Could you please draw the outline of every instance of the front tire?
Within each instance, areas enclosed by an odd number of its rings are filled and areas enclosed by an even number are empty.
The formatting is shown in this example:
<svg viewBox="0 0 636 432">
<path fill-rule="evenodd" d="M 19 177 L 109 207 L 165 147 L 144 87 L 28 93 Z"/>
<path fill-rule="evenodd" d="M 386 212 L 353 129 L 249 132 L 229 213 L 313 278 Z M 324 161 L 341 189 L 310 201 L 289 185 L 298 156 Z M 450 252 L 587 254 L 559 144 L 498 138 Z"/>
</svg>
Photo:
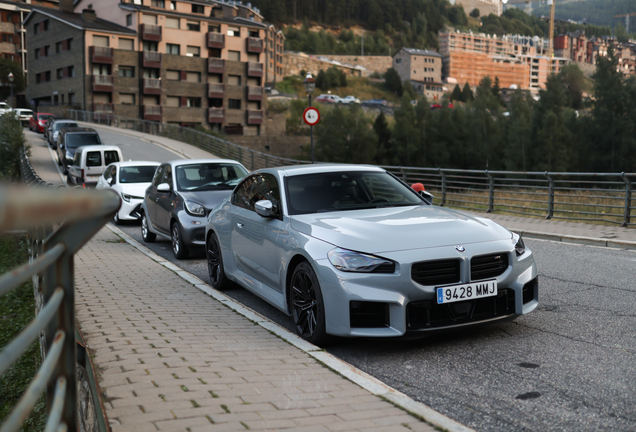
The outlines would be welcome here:
<svg viewBox="0 0 636 432">
<path fill-rule="evenodd" d="M 114 214 L 113 219 L 113 223 L 116 225 L 120 225 L 121 223 L 121 221 L 119 217 L 119 210 Z"/>
<path fill-rule="evenodd" d="M 147 216 L 142 211 L 141 220 L 141 232 L 143 240 L 147 243 L 151 243 L 155 241 L 156 239 L 156 234 L 150 232 L 149 225 L 150 223 Z"/>
<path fill-rule="evenodd" d="M 326 333 L 324 305 L 321 289 L 313 268 L 308 262 L 302 262 L 294 270 L 291 281 L 291 303 L 292 315 L 298 335 L 309 342 L 320 346 L 326 343 L 328 337 Z"/>
<path fill-rule="evenodd" d="M 172 247 L 175 258 L 179 259 L 179 260 L 187 258 L 189 254 L 189 252 L 183 241 L 178 221 L 172 224 L 171 231 Z"/>
<path fill-rule="evenodd" d="M 220 244 L 218 238 L 215 233 L 211 233 L 207 241 L 206 248 L 206 257 L 208 265 L 208 274 L 211 286 L 218 290 L 223 290 L 227 288 L 227 279 L 225 275 L 224 270 Z"/>
</svg>

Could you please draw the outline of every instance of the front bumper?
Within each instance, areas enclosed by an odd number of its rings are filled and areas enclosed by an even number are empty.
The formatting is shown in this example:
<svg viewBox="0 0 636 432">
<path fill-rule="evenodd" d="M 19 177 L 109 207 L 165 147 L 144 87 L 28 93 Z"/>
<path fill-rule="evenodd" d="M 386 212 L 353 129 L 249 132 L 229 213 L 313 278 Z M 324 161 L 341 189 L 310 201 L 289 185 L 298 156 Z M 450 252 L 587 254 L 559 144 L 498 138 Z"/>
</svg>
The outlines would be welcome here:
<svg viewBox="0 0 636 432">
<path fill-rule="evenodd" d="M 394 274 L 373 274 L 343 272 L 335 269 L 327 259 L 316 260 L 314 264 L 323 294 L 327 332 L 333 335 L 349 337 L 398 337 L 410 333 L 421 333 L 446 330 L 498 321 L 510 320 L 534 310 L 538 304 L 538 282 L 536 265 L 530 250 L 517 257 L 509 240 L 466 245 L 472 251 L 470 256 L 457 252 L 454 246 L 406 251 L 381 255 L 398 263 Z M 435 286 L 420 285 L 411 278 L 411 267 L 414 262 L 459 259 L 461 268 L 461 283 L 470 283 L 470 261 L 472 257 L 505 252 L 509 258 L 508 266 L 500 275 L 490 279 L 497 279 L 498 296 L 438 305 L 436 301 Z"/>
<path fill-rule="evenodd" d="M 132 199 L 128 202 L 122 199 L 121 201 L 122 203 L 118 213 L 119 220 L 126 221 L 140 220 L 141 216 L 141 210 L 143 199 Z"/>
<path fill-rule="evenodd" d="M 188 213 L 184 210 L 179 211 L 177 216 L 181 226 L 181 232 L 182 238 L 187 247 L 194 249 L 201 249 L 205 247 L 205 240 L 206 218 L 193 216 Z"/>
</svg>

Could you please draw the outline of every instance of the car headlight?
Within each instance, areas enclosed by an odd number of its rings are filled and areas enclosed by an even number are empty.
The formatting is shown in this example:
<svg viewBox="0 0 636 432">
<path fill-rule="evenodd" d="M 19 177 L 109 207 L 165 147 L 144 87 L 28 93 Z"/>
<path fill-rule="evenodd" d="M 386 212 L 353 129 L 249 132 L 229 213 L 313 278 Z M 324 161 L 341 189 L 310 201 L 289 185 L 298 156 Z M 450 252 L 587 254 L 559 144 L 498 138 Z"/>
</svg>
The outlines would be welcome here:
<svg viewBox="0 0 636 432">
<path fill-rule="evenodd" d="M 72 160 L 73 159 L 73 155 L 70 152 L 66 151 L 65 155 L 66 159 Z"/>
<path fill-rule="evenodd" d="M 194 216 L 198 216 L 203 217 L 205 216 L 205 207 L 197 202 L 185 200 L 185 205 L 186 211 L 190 214 Z"/>
<path fill-rule="evenodd" d="M 512 240 L 515 250 L 516 256 L 520 256 L 524 254 L 526 250 L 526 247 L 524 242 L 521 236 L 515 233 L 513 233 Z"/>
<path fill-rule="evenodd" d="M 127 194 L 126 194 L 123 192 L 121 192 L 122 199 L 127 202 L 130 202 L 131 199 L 141 200 L 144 198 L 140 197 L 134 196 Z"/>
<path fill-rule="evenodd" d="M 393 273 L 395 270 L 395 262 L 384 258 L 362 253 L 339 248 L 331 250 L 327 255 L 331 264 L 339 270 L 348 272 L 377 273 Z"/>
</svg>

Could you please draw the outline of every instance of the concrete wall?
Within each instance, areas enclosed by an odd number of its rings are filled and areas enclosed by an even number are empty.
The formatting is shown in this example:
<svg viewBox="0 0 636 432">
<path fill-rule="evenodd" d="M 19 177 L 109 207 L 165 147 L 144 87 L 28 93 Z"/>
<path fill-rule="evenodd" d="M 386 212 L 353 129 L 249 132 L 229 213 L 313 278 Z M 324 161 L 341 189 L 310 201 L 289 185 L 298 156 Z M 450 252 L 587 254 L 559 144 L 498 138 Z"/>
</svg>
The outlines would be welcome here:
<svg viewBox="0 0 636 432">
<path fill-rule="evenodd" d="M 342 63 L 346 63 L 355 66 L 359 65 L 365 67 L 366 71 L 362 70 L 362 76 L 369 76 L 376 72 L 383 75 L 388 69 L 392 67 L 392 56 L 368 56 L 346 55 L 325 55 L 323 56 L 331 60 L 335 60 Z"/>
<path fill-rule="evenodd" d="M 306 57 L 295 54 L 287 53 L 283 56 L 283 63 L 284 75 L 299 75 L 302 70 L 310 72 L 315 76 L 321 70 L 326 70 L 334 66 L 343 71 L 348 76 L 361 76 L 362 74 L 361 70 L 344 66 L 339 66 L 314 58 Z"/>
</svg>

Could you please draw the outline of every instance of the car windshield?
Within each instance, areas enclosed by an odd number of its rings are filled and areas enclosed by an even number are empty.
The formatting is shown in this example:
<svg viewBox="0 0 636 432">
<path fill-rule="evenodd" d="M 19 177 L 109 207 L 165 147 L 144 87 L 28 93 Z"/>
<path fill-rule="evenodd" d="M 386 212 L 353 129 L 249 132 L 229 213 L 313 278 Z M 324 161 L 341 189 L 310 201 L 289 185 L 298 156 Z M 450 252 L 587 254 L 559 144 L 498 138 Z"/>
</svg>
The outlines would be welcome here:
<svg viewBox="0 0 636 432">
<path fill-rule="evenodd" d="M 38 115 L 39 120 L 44 121 L 45 121 L 55 116 L 49 115 Z"/>
<path fill-rule="evenodd" d="M 101 144 L 99 137 L 96 133 L 68 133 L 66 136 L 66 141 L 65 143 L 67 147 L 72 149 L 87 145 L 97 145 Z"/>
<path fill-rule="evenodd" d="M 289 212 L 291 215 L 387 207 L 426 205 L 416 192 L 386 172 L 343 171 L 293 176 L 286 178 L 287 196 Z"/>
<path fill-rule="evenodd" d="M 55 122 L 52 127 L 54 131 L 60 131 L 58 130 L 64 127 L 78 127 L 77 123 L 73 122 Z"/>
<path fill-rule="evenodd" d="M 176 167 L 177 190 L 182 191 L 192 191 L 229 190 L 233 189 L 243 177 L 247 176 L 247 172 L 242 166 L 228 163 L 198 163 L 200 164 L 182 165 Z"/>
<path fill-rule="evenodd" d="M 119 183 L 149 183 L 151 182 L 157 167 L 155 166 L 128 166 L 120 168 L 119 177 Z"/>
</svg>

